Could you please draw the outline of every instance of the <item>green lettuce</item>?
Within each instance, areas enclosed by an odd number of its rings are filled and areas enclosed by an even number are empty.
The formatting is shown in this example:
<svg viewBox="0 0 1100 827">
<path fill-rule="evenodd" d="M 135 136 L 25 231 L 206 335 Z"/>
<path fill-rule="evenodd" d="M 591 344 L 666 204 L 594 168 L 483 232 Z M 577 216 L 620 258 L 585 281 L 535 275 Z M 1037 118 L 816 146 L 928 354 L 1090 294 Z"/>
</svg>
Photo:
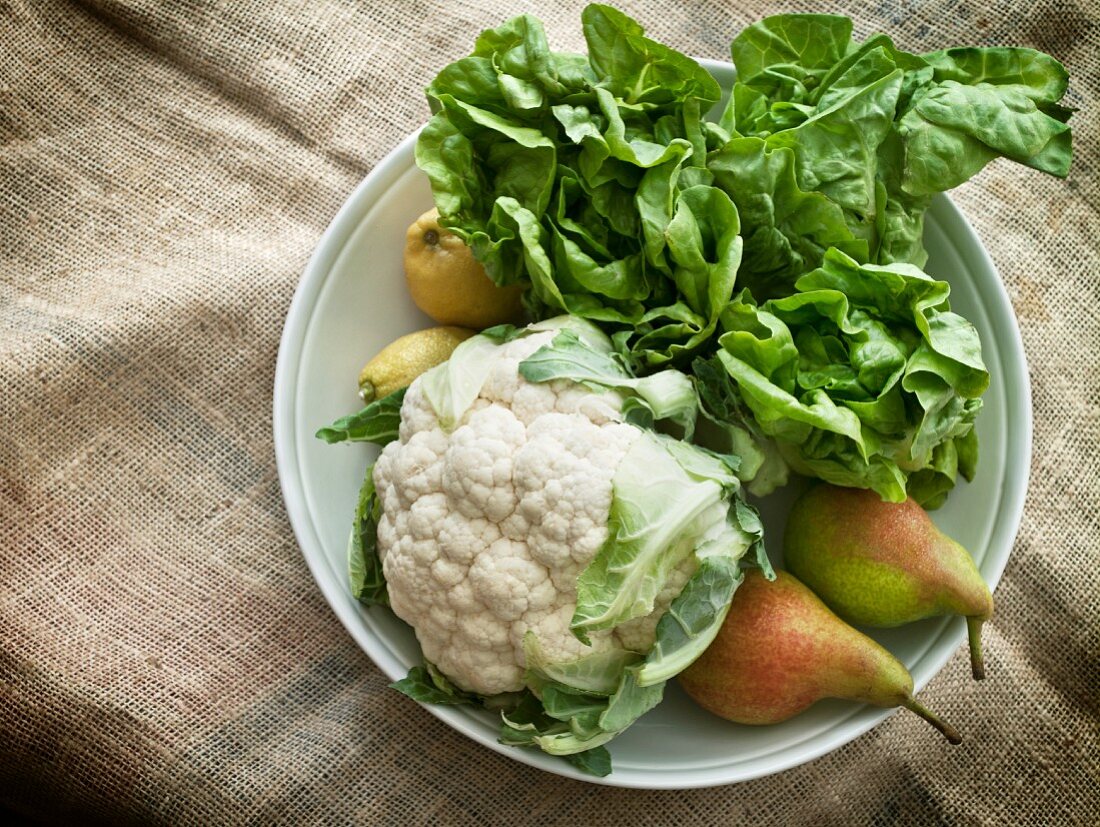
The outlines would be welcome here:
<svg viewBox="0 0 1100 827">
<path fill-rule="evenodd" d="M 790 147 L 772 146 L 760 137 L 735 137 L 708 156 L 708 167 L 714 176 L 716 185 L 728 192 L 738 211 L 744 246 L 742 260 L 736 276 L 737 287 L 750 289 L 758 301 L 787 293 L 791 284 L 801 275 L 819 265 L 827 249 L 836 248 L 866 260 L 868 246 L 865 240 L 858 240 L 846 222 L 844 209 L 821 192 L 800 189 L 796 175 L 796 155 Z"/>
<path fill-rule="evenodd" d="M 1004 157 L 1063 178 L 1068 172 L 1071 157 L 1068 119 L 1072 111 L 1058 103 L 1067 89 L 1067 71 L 1051 56 L 1026 48 L 957 48 L 920 55 L 899 51 L 887 35 L 877 34 L 860 44 L 851 40 L 851 21 L 832 15 L 796 14 L 769 17 L 745 29 L 732 41 L 731 52 L 738 74 L 722 124 L 732 142 L 751 138 L 763 143 L 721 147 L 707 160 L 718 184 L 729 192 L 738 206 L 748 253 L 741 287 L 749 287 L 758 300 L 786 295 L 800 274 L 819 265 L 824 249 L 832 245 L 865 263 L 907 262 L 922 267 L 928 258 L 922 244 L 924 215 L 932 197 L 969 179 L 994 158 Z M 833 210 L 812 204 L 822 221 L 811 231 L 746 204 L 794 201 L 805 215 L 810 192 L 826 196 Z M 794 186 L 785 178 L 783 191 L 761 171 L 760 153 L 788 149 L 793 156 Z M 837 232 L 835 210 L 840 209 L 849 236 Z"/>
<path fill-rule="evenodd" d="M 750 494 L 763 497 L 787 484 L 789 477 L 789 466 L 783 458 L 775 442 L 763 432 L 740 397 L 737 385 L 716 356 L 709 359 L 697 358 L 692 366 L 693 377 L 699 398 L 699 416 L 695 439 L 697 443 L 719 453 L 737 456 L 739 460 L 737 475 Z"/>
<path fill-rule="evenodd" d="M 703 116 L 721 96 L 717 82 L 695 61 L 648 38 L 637 23 L 612 7 L 592 4 L 581 15 L 588 57 L 550 51 L 540 21 L 524 14 L 480 35 L 472 54 L 446 67 L 426 89 L 434 114 L 417 142 L 416 161 L 429 177 L 443 224 L 462 236 L 497 284 L 525 283 L 527 307 L 534 319 L 568 313 L 605 325 L 633 367 L 646 369 L 686 360 L 713 338 L 719 313 L 732 296 L 742 248 L 736 206 L 706 168 L 706 154 L 716 138 L 704 125 Z"/>
<path fill-rule="evenodd" d="M 826 252 L 834 248 L 863 264 L 926 263 L 922 228 L 931 197 L 968 179 L 998 156 L 1056 175 L 1066 176 L 1071 156 L 1065 69 L 1051 56 L 1025 48 L 955 48 L 919 55 L 900 50 L 885 33 L 853 41 L 851 19 L 835 15 L 801 14 L 770 16 L 740 31 L 730 45 L 738 77 L 718 118 L 707 120 L 722 90 L 695 61 L 646 37 L 640 24 L 607 5 L 592 4 L 581 15 L 587 55 L 551 51 L 539 20 L 523 14 L 481 34 L 470 55 L 445 67 L 426 89 L 433 115 L 416 145 L 417 163 L 428 175 L 443 223 L 465 239 L 496 283 L 524 285 L 528 312 L 537 319 L 569 313 L 601 325 L 636 375 L 714 356 L 719 318 L 739 290 L 749 289 L 757 303 L 790 295 L 798 278 L 822 265 Z"/>
<path fill-rule="evenodd" d="M 825 255 L 822 267 L 800 278 L 793 295 L 759 305 L 745 292 L 724 310 L 717 358 L 736 387 L 736 398 L 750 411 L 759 430 L 773 440 L 792 469 L 840 485 L 874 489 L 886 500 L 900 501 L 910 494 L 928 508 L 939 505 L 959 476 L 972 477 L 977 449 L 972 427 L 989 381 L 976 331 L 967 321 L 948 309 L 949 284 L 932 279 L 911 264 L 863 265 L 835 250 Z"/>
</svg>

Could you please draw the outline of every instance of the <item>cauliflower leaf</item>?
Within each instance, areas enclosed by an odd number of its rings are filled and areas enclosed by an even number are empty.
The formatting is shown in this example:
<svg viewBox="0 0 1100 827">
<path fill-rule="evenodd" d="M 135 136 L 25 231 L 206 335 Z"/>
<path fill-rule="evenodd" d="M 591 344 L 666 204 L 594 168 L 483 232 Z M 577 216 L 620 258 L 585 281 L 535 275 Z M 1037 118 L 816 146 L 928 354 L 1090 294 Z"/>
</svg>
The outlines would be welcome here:
<svg viewBox="0 0 1100 827">
<path fill-rule="evenodd" d="M 367 469 L 358 500 L 348 550 L 349 585 L 353 596 L 365 605 L 390 605 L 381 563 L 377 554 L 377 528 L 379 505 L 373 480 L 373 463 Z"/>
<path fill-rule="evenodd" d="M 382 446 L 397 438 L 400 419 L 400 411 L 405 392 L 404 388 L 369 403 L 361 411 L 338 419 L 330 426 L 319 429 L 314 436 L 330 444 L 344 441 L 367 442 Z"/>
</svg>

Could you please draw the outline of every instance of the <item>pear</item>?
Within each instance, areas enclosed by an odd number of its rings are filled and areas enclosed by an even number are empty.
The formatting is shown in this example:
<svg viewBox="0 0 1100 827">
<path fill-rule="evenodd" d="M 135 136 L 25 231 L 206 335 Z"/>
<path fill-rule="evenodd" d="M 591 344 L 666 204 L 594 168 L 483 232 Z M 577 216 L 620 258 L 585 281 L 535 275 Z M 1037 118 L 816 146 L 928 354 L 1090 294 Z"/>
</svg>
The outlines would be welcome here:
<svg viewBox="0 0 1100 827">
<path fill-rule="evenodd" d="M 902 503 L 883 502 L 875 492 L 820 484 L 808 490 L 794 504 L 788 518 L 784 543 L 785 565 L 847 622 L 876 627 L 892 627 L 935 616 L 950 614 L 966 616 L 973 678 L 985 678 L 980 636 L 981 624 L 993 614 L 993 598 L 968 551 L 938 529 L 923 509 L 911 498 Z"/>
<path fill-rule="evenodd" d="M 735 593 L 727 617 L 711 645 L 677 678 L 688 695 L 705 709 L 730 721 L 758 725 L 783 722 L 824 698 L 848 699 L 883 707 L 903 706 L 921 716 L 947 737 L 953 745 L 962 741 L 955 730 L 913 699 L 913 680 L 904 666 L 881 645 L 839 619 L 814 593 L 791 574 L 780 571 L 773 583 L 755 569 L 749 571 Z"/>
</svg>

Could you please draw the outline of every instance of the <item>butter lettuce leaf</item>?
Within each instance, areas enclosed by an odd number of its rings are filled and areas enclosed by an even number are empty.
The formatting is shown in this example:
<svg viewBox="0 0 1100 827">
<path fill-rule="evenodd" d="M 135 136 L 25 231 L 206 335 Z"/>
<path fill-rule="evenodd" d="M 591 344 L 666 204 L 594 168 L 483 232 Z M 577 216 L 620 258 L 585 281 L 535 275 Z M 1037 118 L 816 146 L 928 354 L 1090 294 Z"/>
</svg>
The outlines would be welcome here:
<svg viewBox="0 0 1100 827">
<path fill-rule="evenodd" d="M 867 243 L 856 239 L 846 222 L 843 208 L 821 192 L 800 189 L 795 174 L 795 152 L 789 148 L 771 148 L 762 138 L 743 137 L 732 139 L 708 156 L 708 168 L 713 173 L 716 185 L 728 193 L 737 207 L 744 246 L 736 280 L 737 288 L 749 288 L 759 301 L 788 294 L 799 276 L 819 266 L 826 250 L 834 247 L 865 260 L 867 256 Z"/>
<path fill-rule="evenodd" d="M 866 251 L 835 245 L 860 261 L 872 263 L 908 262 L 922 267 L 928 257 L 922 245 L 923 219 L 932 195 L 962 184 L 995 158 L 1004 157 L 1063 178 L 1071 161 L 1071 133 L 1066 123 L 1073 111 L 1059 102 L 1067 90 L 1067 72 L 1056 59 L 1031 49 L 962 47 L 918 55 L 899 50 L 885 34 L 875 34 L 862 43 L 851 41 L 851 23 L 845 18 L 813 14 L 769 16 L 736 36 L 730 49 L 739 77 L 720 123 L 732 139 L 756 136 L 771 149 L 785 147 L 795 153 L 798 188 L 822 193 L 843 210 L 846 224 L 855 237 L 868 243 Z M 777 296 L 792 283 L 779 274 L 771 281 L 754 272 L 739 285 L 752 287 L 757 300 Z M 741 216 L 746 239 L 766 240 L 771 223 L 758 214 Z M 737 170 L 717 177 L 741 208 Z M 784 256 L 787 234 L 773 234 L 772 258 Z M 710 160 L 730 167 L 729 155 Z"/>
<path fill-rule="evenodd" d="M 585 57 L 550 51 L 540 22 L 524 14 L 480 35 L 472 53 L 442 70 L 426 90 L 434 115 L 417 142 L 416 159 L 430 180 L 442 223 L 463 238 L 497 284 L 524 283 L 527 312 L 536 319 L 568 313 L 600 323 L 613 335 L 633 368 L 646 370 L 689 361 L 693 354 L 711 344 L 720 310 L 730 299 L 742 254 L 737 209 L 706 168 L 709 134 L 702 115 L 720 98 L 720 86 L 695 60 L 646 37 L 640 24 L 613 8 L 593 3 L 583 11 L 582 24 L 589 51 Z"/>
<path fill-rule="evenodd" d="M 976 450 L 972 428 L 989 381 L 976 330 L 948 307 L 948 283 L 934 280 L 912 265 L 862 265 L 835 249 L 825 255 L 822 266 L 798 280 L 795 294 L 758 305 L 745 292 L 724 311 L 718 359 L 736 387 L 736 399 L 750 411 L 759 430 L 775 441 L 785 461 L 795 470 L 840 485 L 875 489 L 885 500 L 902 501 L 908 494 L 930 507 L 940 504 L 960 473 L 971 477 Z M 960 445 L 966 457 L 960 469 Z"/>
</svg>

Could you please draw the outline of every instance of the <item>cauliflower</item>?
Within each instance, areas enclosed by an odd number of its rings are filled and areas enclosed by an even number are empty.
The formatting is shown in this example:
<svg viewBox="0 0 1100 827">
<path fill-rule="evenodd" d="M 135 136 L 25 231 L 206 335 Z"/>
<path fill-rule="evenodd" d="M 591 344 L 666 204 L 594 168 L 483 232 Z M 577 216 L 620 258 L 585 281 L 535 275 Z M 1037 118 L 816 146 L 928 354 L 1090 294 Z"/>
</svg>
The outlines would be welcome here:
<svg viewBox="0 0 1100 827">
<path fill-rule="evenodd" d="M 760 538 L 756 514 L 740 500 L 735 461 L 657 432 L 654 423 L 672 422 L 689 438 L 699 403 L 690 379 L 675 370 L 636 379 L 615 359 L 609 339 L 591 325 L 566 316 L 520 329 L 497 328 L 462 342 L 449 361 L 418 377 L 401 397 L 378 401 L 340 427 L 385 445 L 361 492 L 351 553 L 354 589 L 366 603 L 385 602 L 414 629 L 429 668 L 432 685 L 410 695 L 476 701 L 522 692 L 535 703 L 504 714 L 503 742 L 538 746 L 551 753 L 570 754 L 592 749 L 621 731 L 660 699 L 665 681 L 688 665 L 713 640 L 740 577 L 738 561 Z"/>
<path fill-rule="evenodd" d="M 486 696 L 524 688 L 524 638 L 533 631 L 546 658 L 563 662 L 616 646 L 645 653 L 652 645 L 656 621 L 694 570 L 694 559 L 685 558 L 669 588 L 662 591 L 654 612 L 619 629 L 592 633 L 587 646 L 569 628 L 576 602 L 577 578 L 608 539 L 613 474 L 643 431 L 621 421 L 622 397 L 614 391 L 596 392 L 564 379 L 537 385 L 520 376 L 519 363 L 556 338 L 549 330 L 503 344 L 475 401 L 449 434 L 443 428 L 419 378 L 407 391 L 401 411 L 400 439 L 387 445 L 374 467 L 374 482 L 381 504 L 377 546 L 393 612 L 414 627 L 425 657 L 462 689 Z"/>
</svg>

